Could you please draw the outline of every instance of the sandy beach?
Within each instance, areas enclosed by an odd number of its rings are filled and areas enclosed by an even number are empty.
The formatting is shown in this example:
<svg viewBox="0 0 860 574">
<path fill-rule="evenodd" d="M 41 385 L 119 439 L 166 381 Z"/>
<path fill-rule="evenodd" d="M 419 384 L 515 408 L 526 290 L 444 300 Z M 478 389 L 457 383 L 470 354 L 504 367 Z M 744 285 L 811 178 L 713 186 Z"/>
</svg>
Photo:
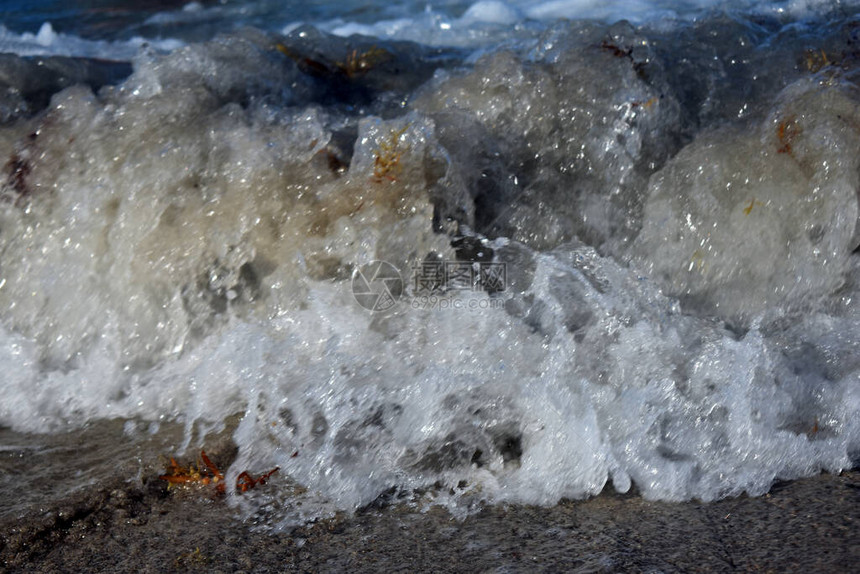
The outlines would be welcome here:
<svg viewBox="0 0 860 574">
<path fill-rule="evenodd" d="M 7 518 L 0 525 L 0 564 L 5 572 L 478 572 L 570 571 L 575 572 L 789 572 L 850 572 L 860 560 L 860 473 L 855 470 L 776 484 L 767 495 L 755 498 L 742 497 L 710 503 L 671 503 L 646 501 L 636 494 L 620 495 L 610 491 L 586 501 L 564 501 L 554 507 L 490 506 L 460 522 L 439 508 L 423 512 L 399 504 L 377 503 L 351 516 L 338 517 L 277 534 L 256 532 L 252 524 L 240 521 L 223 500 L 210 495 L 170 492 L 155 476 L 135 485 L 114 478 L 47 508 L 34 507 L 21 517 Z"/>
</svg>

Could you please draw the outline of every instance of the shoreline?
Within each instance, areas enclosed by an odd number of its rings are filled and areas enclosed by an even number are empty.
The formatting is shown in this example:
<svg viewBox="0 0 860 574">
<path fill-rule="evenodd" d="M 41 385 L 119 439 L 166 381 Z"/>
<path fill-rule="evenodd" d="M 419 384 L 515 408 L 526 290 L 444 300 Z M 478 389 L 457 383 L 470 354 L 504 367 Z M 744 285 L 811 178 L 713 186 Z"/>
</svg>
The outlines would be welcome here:
<svg viewBox="0 0 860 574">
<path fill-rule="evenodd" d="M 176 495 L 154 480 L 135 486 L 117 478 L 92 487 L 46 509 L 33 507 L 25 516 L 0 519 L 0 570 L 11 572 L 161 572 L 165 571 L 256 572 L 480 572 L 559 571 L 590 572 L 803 571 L 848 572 L 860 559 L 860 473 L 857 469 L 834 475 L 827 474 L 775 484 L 767 495 L 755 498 L 745 496 L 708 503 L 694 501 L 679 503 L 648 501 L 635 494 L 624 495 L 609 491 L 588 500 L 563 501 L 552 507 L 491 505 L 459 522 L 439 507 L 422 512 L 403 505 L 370 506 L 351 516 L 340 516 L 279 533 L 257 533 L 251 523 L 240 521 L 223 501 L 193 493 Z"/>
</svg>

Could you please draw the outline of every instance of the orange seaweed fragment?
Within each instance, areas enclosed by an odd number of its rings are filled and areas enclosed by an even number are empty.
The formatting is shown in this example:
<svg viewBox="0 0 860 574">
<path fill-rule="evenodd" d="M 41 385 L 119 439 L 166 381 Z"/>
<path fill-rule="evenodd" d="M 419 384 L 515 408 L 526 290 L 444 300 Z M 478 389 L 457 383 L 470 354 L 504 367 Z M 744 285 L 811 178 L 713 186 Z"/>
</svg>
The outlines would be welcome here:
<svg viewBox="0 0 860 574">
<path fill-rule="evenodd" d="M 367 73 L 380 63 L 390 58 L 391 54 L 386 50 L 373 46 L 369 50 L 362 52 L 356 49 L 352 50 L 347 56 L 345 62 L 336 62 L 337 69 L 348 77 L 351 78 Z"/>
<path fill-rule="evenodd" d="M 632 108 L 642 107 L 648 109 L 659 101 L 657 97 L 652 97 L 644 102 L 634 101 L 630 104 Z"/>
<path fill-rule="evenodd" d="M 802 132 L 798 125 L 794 116 L 790 116 L 779 123 L 777 129 L 777 136 L 779 141 L 782 145 L 777 149 L 777 153 L 785 153 L 790 155 L 792 152 L 792 144 L 796 137 Z"/>
<path fill-rule="evenodd" d="M 221 495 L 225 494 L 224 475 L 207 455 L 202 449 L 196 466 L 184 467 L 177 462 L 175 458 L 171 457 L 165 473 L 158 477 L 168 483 L 168 489 L 172 486 L 189 486 L 194 485 L 205 486 L 213 484 L 217 493 Z M 259 485 L 265 484 L 272 475 L 279 471 L 279 466 L 255 479 L 249 472 L 245 471 L 239 474 L 236 481 L 236 491 L 245 492 Z M 298 455 L 297 451 L 294 456 Z"/>
<path fill-rule="evenodd" d="M 204 485 L 215 484 L 217 493 L 223 494 L 225 489 L 222 481 L 224 476 L 213 462 L 209 458 L 203 450 L 201 450 L 201 455 L 196 467 L 192 466 L 186 467 L 181 466 L 172 456 L 166 472 L 158 478 L 169 483 L 167 487 L 179 485 Z"/>
<path fill-rule="evenodd" d="M 277 43 L 274 48 L 296 63 L 302 72 L 318 77 L 353 80 L 369 72 L 382 63 L 392 58 L 392 54 L 387 50 L 373 46 L 364 51 L 354 49 L 348 53 L 343 61 L 333 61 L 324 57 L 315 58 L 294 50 L 281 43 Z"/>
<path fill-rule="evenodd" d="M 275 468 L 256 479 L 246 471 L 239 474 L 236 481 L 236 489 L 243 493 L 259 485 L 263 485 L 274 474 L 279 471 L 279 467 L 275 467 Z"/>
<path fill-rule="evenodd" d="M 393 182 L 397 179 L 402 167 L 400 163 L 402 151 L 399 147 L 401 138 L 411 124 L 407 124 L 398 130 L 392 130 L 387 138 L 380 143 L 379 148 L 374 151 L 374 158 L 373 181 L 380 183 L 385 179 Z"/>
<path fill-rule="evenodd" d="M 804 59 L 808 71 L 815 73 L 832 64 L 828 58 L 826 53 L 823 49 L 815 50 L 809 49 L 804 54 Z"/>
<path fill-rule="evenodd" d="M 753 198 L 750 202 L 748 206 L 744 208 L 743 213 L 744 211 L 744 215 L 749 215 L 754 207 L 757 206 L 763 206 L 764 204 L 760 201 L 757 200 Z"/>
</svg>

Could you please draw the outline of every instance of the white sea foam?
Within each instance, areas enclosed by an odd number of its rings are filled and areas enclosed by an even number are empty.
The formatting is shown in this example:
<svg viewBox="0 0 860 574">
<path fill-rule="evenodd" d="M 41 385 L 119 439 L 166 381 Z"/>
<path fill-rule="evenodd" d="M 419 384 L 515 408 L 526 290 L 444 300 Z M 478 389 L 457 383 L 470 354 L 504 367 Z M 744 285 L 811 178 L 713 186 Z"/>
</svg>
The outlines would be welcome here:
<svg viewBox="0 0 860 574">
<path fill-rule="evenodd" d="M 694 21 L 715 12 L 730 10 L 741 13 L 782 17 L 811 18 L 837 10 L 851 10 L 857 4 L 856 0 L 841 2 L 834 0 L 793 0 L 784 2 L 750 1 L 727 3 L 711 0 L 691 0 L 680 2 L 669 0 L 629 0 L 621 2 L 607 2 L 600 0 L 544 0 L 486 1 L 482 0 L 471 5 L 462 15 L 458 16 L 429 4 L 423 12 L 418 10 L 408 16 L 393 18 L 382 17 L 370 22 L 357 22 L 339 17 L 308 22 L 334 34 L 345 36 L 360 34 L 390 39 L 414 41 L 432 45 L 479 46 L 501 42 L 511 37 L 511 30 L 546 25 L 560 19 L 589 20 L 612 23 L 624 20 L 637 24 L 657 25 L 662 22 L 674 25 L 680 22 Z M 293 22 L 282 28 L 286 33 L 298 26 L 299 22 Z"/>
<path fill-rule="evenodd" d="M 19 34 L 10 31 L 0 23 L 0 53 L 8 52 L 24 56 L 68 56 L 105 59 L 110 60 L 129 60 L 137 54 L 141 47 L 147 46 L 162 51 L 173 50 L 183 45 L 182 41 L 170 39 L 148 39 L 139 36 L 126 41 L 87 40 L 74 35 L 59 33 L 54 30 L 50 22 L 44 22 L 36 34 L 26 32 Z"/>
</svg>

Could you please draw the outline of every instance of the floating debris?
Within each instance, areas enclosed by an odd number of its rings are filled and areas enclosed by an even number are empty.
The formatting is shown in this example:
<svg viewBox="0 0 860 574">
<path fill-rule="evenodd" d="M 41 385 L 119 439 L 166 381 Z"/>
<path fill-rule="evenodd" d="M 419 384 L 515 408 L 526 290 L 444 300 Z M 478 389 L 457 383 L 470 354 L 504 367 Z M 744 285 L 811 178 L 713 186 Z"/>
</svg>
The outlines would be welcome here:
<svg viewBox="0 0 860 574">
<path fill-rule="evenodd" d="M 217 467 L 209 458 L 202 449 L 201 454 L 196 466 L 182 467 L 172 456 L 166 472 L 158 478 L 168 482 L 168 489 L 173 486 L 184 485 L 198 485 L 205 486 L 211 484 L 216 485 L 216 492 L 223 494 L 224 492 L 223 475 Z"/>
<path fill-rule="evenodd" d="M 165 474 L 158 476 L 162 480 L 168 482 L 168 489 L 177 486 L 202 486 L 215 485 L 216 492 L 223 495 L 225 492 L 224 475 L 202 449 L 200 459 L 195 466 L 182 467 L 172 456 Z M 255 479 L 249 472 L 244 471 L 238 475 L 236 482 L 236 490 L 243 493 L 259 485 L 265 484 L 271 476 L 281 469 L 277 467 Z"/>
<path fill-rule="evenodd" d="M 409 123 L 398 130 L 391 130 L 389 137 L 381 142 L 379 148 L 374 151 L 374 161 L 373 180 L 379 183 L 386 179 L 390 181 L 396 181 L 402 167 L 400 163 L 402 152 L 399 146 L 402 136 L 409 127 Z"/>
</svg>

